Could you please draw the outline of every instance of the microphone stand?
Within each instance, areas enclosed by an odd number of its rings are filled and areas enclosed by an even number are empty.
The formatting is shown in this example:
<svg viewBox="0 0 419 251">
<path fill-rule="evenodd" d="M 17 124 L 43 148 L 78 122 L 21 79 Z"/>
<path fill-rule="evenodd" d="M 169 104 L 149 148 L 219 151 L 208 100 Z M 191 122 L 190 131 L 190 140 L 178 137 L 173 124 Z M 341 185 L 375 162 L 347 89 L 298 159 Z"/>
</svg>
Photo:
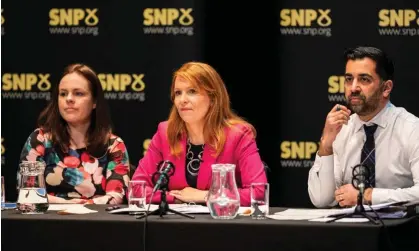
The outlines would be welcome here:
<svg viewBox="0 0 419 251">
<path fill-rule="evenodd" d="M 150 212 L 146 212 L 146 213 L 140 216 L 136 217 L 137 219 L 141 219 L 149 215 L 159 215 L 162 219 L 164 214 L 166 216 L 168 212 L 179 215 L 189 218 L 193 219 L 196 217 L 189 215 L 185 214 L 169 208 L 169 206 L 167 202 L 166 193 L 168 190 L 169 177 L 168 175 L 164 173 L 160 175 L 165 175 L 164 183 L 163 181 L 159 188 L 161 192 L 161 197 L 158 209 L 155 210 Z M 150 202 L 151 204 L 151 200 L 150 198 Z"/>
<path fill-rule="evenodd" d="M 363 183 L 359 185 L 359 191 L 357 199 L 357 204 L 355 208 L 354 207 L 354 212 L 346 214 L 341 215 L 331 220 L 325 222 L 327 223 L 334 222 L 340 219 L 348 217 L 358 216 L 362 216 L 366 218 L 371 222 L 374 224 L 380 224 L 375 220 L 371 217 L 371 216 L 367 214 L 365 209 L 363 205 L 364 189 L 364 185 Z"/>
</svg>

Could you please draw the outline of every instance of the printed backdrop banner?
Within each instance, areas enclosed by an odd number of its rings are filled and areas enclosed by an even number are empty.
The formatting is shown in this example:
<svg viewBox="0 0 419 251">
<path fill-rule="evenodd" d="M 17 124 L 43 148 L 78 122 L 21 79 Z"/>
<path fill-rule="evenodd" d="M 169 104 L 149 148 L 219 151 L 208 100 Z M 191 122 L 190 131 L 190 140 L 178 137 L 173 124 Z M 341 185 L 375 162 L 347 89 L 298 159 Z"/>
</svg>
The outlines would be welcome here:
<svg viewBox="0 0 419 251">
<path fill-rule="evenodd" d="M 125 141 L 132 164 L 136 166 L 147 147 L 160 121 L 167 119 L 171 105 L 170 96 L 171 79 L 173 71 L 187 61 L 202 60 L 202 7 L 199 1 L 186 0 L 178 1 L 151 1 L 91 1 L 51 2 L 13 1 L 2 2 L 2 90 L 1 130 L 2 148 L 2 173 L 5 177 L 7 200 L 16 201 L 16 175 L 20 153 L 26 139 L 35 128 L 38 115 L 50 99 L 52 86 L 58 84 L 65 66 L 72 63 L 84 63 L 92 67 L 98 74 L 108 101 L 114 126 L 114 132 Z"/>
<path fill-rule="evenodd" d="M 280 145 L 280 161 L 281 171 L 277 169 L 272 181 L 282 206 L 312 206 L 308 196 L 307 185 L 308 172 L 314 161 L 326 116 L 336 103 L 344 104 L 343 76 L 345 69 L 343 55 L 344 49 L 360 45 L 375 46 L 383 49 L 394 59 L 396 72 L 391 100 L 394 105 L 403 107 L 418 117 L 419 109 L 417 98 L 419 77 L 417 73 L 417 59 L 419 55 L 419 3 L 414 1 L 383 1 L 371 3 L 367 1 L 351 1 L 348 5 L 337 1 L 319 1 L 298 0 L 285 0 L 280 2 L 278 7 L 279 67 L 279 92 L 281 124 Z"/>
<path fill-rule="evenodd" d="M 241 4 L 231 8 L 216 1 L 123 1 L 107 0 L 103 1 L 74 1 L 70 3 L 21 1 L 2 2 L 2 106 L 1 110 L 2 174 L 6 176 L 7 200 L 16 200 L 15 180 L 20 151 L 27 137 L 36 128 L 36 119 L 50 97 L 51 87 L 57 84 L 65 66 L 71 63 L 80 62 L 90 65 L 98 72 L 110 107 L 116 133 L 126 142 L 132 164 L 137 165 L 157 127 L 158 122 L 166 119 L 170 110 L 169 88 L 173 71 L 186 61 L 201 60 L 211 62 L 225 80 L 232 99 L 233 108 L 253 123 L 258 131 L 257 143 L 263 159 L 267 161 L 271 171 L 268 176 L 271 187 L 271 205 L 276 206 L 311 207 L 307 187 L 308 172 L 313 163 L 327 114 L 336 103 L 344 104 L 343 87 L 344 62 L 342 58 L 345 48 L 367 45 L 379 47 L 388 52 L 395 62 L 396 72 L 391 101 L 419 117 L 417 60 L 419 56 L 419 2 L 387 0 L 372 3 L 368 1 L 354 0 L 345 5 L 337 1 L 277 0 L 275 9 L 269 3 Z"/>
</svg>

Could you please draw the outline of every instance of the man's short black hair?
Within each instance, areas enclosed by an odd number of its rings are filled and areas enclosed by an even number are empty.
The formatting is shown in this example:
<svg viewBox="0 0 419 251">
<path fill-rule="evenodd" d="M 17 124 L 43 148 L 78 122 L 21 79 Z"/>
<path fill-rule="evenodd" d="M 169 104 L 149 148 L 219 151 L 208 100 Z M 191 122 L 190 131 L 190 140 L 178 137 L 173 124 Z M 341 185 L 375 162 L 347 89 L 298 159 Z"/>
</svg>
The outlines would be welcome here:
<svg viewBox="0 0 419 251">
<path fill-rule="evenodd" d="M 393 80 L 394 72 L 394 65 L 392 60 L 388 57 L 386 53 L 379 49 L 374 47 L 367 47 L 359 46 L 361 47 L 352 48 L 345 51 L 344 56 L 345 60 L 345 64 L 350 60 L 356 60 L 358 59 L 369 58 L 376 62 L 376 72 L 382 80 L 386 81 L 387 80 Z"/>
</svg>

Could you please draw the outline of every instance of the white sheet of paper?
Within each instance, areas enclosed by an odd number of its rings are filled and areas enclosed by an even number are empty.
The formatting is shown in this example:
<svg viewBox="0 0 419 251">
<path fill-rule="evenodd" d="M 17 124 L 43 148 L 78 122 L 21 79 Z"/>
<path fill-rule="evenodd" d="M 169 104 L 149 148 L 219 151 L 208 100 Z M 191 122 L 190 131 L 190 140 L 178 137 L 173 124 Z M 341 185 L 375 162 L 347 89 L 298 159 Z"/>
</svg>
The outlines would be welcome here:
<svg viewBox="0 0 419 251">
<path fill-rule="evenodd" d="M 269 218 L 279 220 L 307 220 L 325 217 L 332 215 L 344 214 L 345 213 L 344 209 L 287 209 L 287 210 L 280 212 L 275 213 L 274 215 L 270 215 Z"/>
<path fill-rule="evenodd" d="M 197 214 L 209 214 L 210 212 L 208 207 L 206 206 L 201 205 L 185 204 L 170 204 L 169 207 L 170 208 L 177 211 L 182 213 Z M 119 213 L 140 212 L 146 212 L 148 208 L 148 204 L 143 208 L 137 208 L 139 207 L 129 208 L 127 207 L 114 210 L 113 210 L 108 213 Z M 240 207 L 238 213 L 242 215 L 247 211 L 252 210 L 251 207 Z M 154 210 L 158 209 L 158 205 L 154 204 L 153 203 L 150 207 L 150 211 L 154 211 Z"/>
<path fill-rule="evenodd" d="M 200 213 L 209 214 L 210 212 L 207 206 L 197 205 L 179 204 L 172 204 L 168 207 L 179 212 L 184 213 Z"/>
<path fill-rule="evenodd" d="M 79 204 L 50 204 L 48 210 L 49 211 L 61 211 L 65 213 L 72 214 L 82 214 L 95 213 L 99 211 L 89 209 L 84 206 L 85 205 Z"/>
<path fill-rule="evenodd" d="M 291 208 L 284 211 L 275 213 L 274 215 L 269 215 L 268 218 L 279 220 L 305 220 L 320 219 L 317 221 L 327 221 L 327 217 L 329 217 L 344 214 L 348 214 L 354 212 L 355 206 L 354 207 L 341 209 L 307 209 L 301 208 L 295 209 Z M 375 210 L 378 210 L 383 208 L 387 208 L 398 203 L 385 203 L 381 204 L 378 204 L 370 206 Z M 344 218 L 345 220 L 339 222 L 364 222 L 365 218 Z M 369 205 L 364 205 L 365 211 L 372 211 Z M 347 219 L 355 219 L 352 221 Z"/>
<path fill-rule="evenodd" d="M 126 207 L 109 211 L 109 213 L 118 214 L 116 213 L 121 213 L 138 212 L 146 212 L 148 208 L 148 204 L 144 207 L 146 208 L 141 208 L 136 206 Z M 149 211 L 153 211 L 157 209 L 158 209 L 158 205 L 155 205 L 151 204 L 150 207 Z"/>
<path fill-rule="evenodd" d="M 183 213 L 191 213 L 189 214 L 198 213 L 210 213 L 208 208 L 205 206 L 200 205 L 180 204 L 171 204 L 170 203 L 169 208 L 177 211 Z M 109 212 L 111 213 L 119 213 L 140 212 L 146 212 L 148 208 L 149 204 L 145 205 L 145 208 L 140 208 L 136 207 L 132 208 L 127 208 L 129 207 L 113 210 Z M 158 209 L 158 205 L 154 204 L 151 204 L 150 209 L 148 210 L 153 211 Z"/>
<path fill-rule="evenodd" d="M 81 204 L 49 204 L 48 212 L 49 211 L 60 211 L 68 209 L 76 209 L 85 207 Z"/>
<path fill-rule="evenodd" d="M 366 218 L 343 218 L 335 221 L 338 222 L 351 222 L 355 223 L 362 222 L 368 222 L 368 219 Z M 322 218 L 312 219 L 308 221 L 325 222 L 329 220 L 333 220 L 335 218 L 328 217 L 324 217 L 326 218 Z"/>
<path fill-rule="evenodd" d="M 89 209 L 85 207 L 80 207 L 82 208 L 70 208 L 62 211 L 69 214 L 83 214 L 96 213 L 99 211 Z"/>
<path fill-rule="evenodd" d="M 319 218 L 319 216 L 307 215 L 292 215 L 294 216 L 288 215 L 282 215 L 272 214 L 274 215 L 269 215 L 266 217 L 271 219 L 278 220 L 309 220 Z"/>
<path fill-rule="evenodd" d="M 344 218 L 337 220 L 334 222 L 338 222 L 355 223 L 367 222 L 370 221 L 366 218 Z M 335 218 L 328 217 L 324 217 L 326 218 L 322 218 L 312 219 L 308 221 L 321 222 L 326 222 L 326 221 L 334 219 Z"/>
</svg>

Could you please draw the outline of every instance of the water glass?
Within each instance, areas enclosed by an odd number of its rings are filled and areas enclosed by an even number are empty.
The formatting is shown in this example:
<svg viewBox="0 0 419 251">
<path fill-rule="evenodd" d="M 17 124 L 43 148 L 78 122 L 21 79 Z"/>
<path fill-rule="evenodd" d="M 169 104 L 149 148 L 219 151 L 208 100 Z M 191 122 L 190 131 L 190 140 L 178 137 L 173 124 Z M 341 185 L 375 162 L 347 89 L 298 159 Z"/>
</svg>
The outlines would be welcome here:
<svg viewBox="0 0 419 251">
<path fill-rule="evenodd" d="M 128 202 L 129 208 L 134 208 L 132 209 L 139 208 L 145 208 L 146 200 L 146 193 L 145 189 L 146 185 L 146 181 L 142 180 L 131 180 L 130 182 L 129 180 L 128 191 Z"/>
<path fill-rule="evenodd" d="M 49 206 L 48 197 L 46 189 L 46 185 L 44 175 L 46 164 L 42 161 L 23 161 L 19 164 L 21 179 L 19 185 L 17 204 L 18 210 L 23 214 L 42 214 L 48 211 Z"/>
<path fill-rule="evenodd" d="M 266 219 L 266 216 L 269 215 L 269 183 L 251 183 L 250 189 L 251 199 L 252 215 L 250 216 L 254 219 Z"/>
</svg>

